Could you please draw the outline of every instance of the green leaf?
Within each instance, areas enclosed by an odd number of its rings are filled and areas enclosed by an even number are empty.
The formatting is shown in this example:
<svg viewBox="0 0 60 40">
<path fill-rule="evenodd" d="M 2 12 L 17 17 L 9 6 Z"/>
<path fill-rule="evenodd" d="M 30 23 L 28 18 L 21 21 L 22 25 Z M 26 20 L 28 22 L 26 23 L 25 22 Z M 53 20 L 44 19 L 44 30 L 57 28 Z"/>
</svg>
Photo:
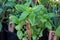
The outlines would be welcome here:
<svg viewBox="0 0 60 40">
<path fill-rule="evenodd" d="M 28 18 L 28 20 L 31 24 L 33 27 L 35 24 L 35 14 L 33 13 L 31 13 Z"/>
<path fill-rule="evenodd" d="M 17 35 L 19 39 L 22 39 L 23 38 L 23 34 L 22 31 L 17 31 Z"/>
<path fill-rule="evenodd" d="M 35 13 L 39 15 L 40 14 L 46 14 L 47 13 L 47 9 L 42 5 L 38 5 L 34 7 L 31 9 L 35 10 Z"/>
<path fill-rule="evenodd" d="M 27 1 L 24 5 L 28 6 L 29 7 L 32 1 L 33 0 L 27 0 Z"/>
<path fill-rule="evenodd" d="M 60 26 L 56 29 L 55 33 L 57 37 L 60 37 Z"/>
<path fill-rule="evenodd" d="M 8 18 L 14 23 L 17 24 L 19 24 L 19 20 L 16 16 L 12 15 Z"/>
<path fill-rule="evenodd" d="M 48 19 L 52 18 L 47 14 L 44 14 L 43 17 L 47 19 Z"/>
<path fill-rule="evenodd" d="M 52 30 L 52 26 L 51 23 L 47 22 L 45 23 L 45 27 L 49 29 L 50 30 Z"/>
<path fill-rule="evenodd" d="M 41 30 L 39 37 L 42 37 L 43 35 L 43 30 Z"/>
<path fill-rule="evenodd" d="M 37 35 L 39 35 L 41 31 L 41 28 L 37 29 Z"/>
<path fill-rule="evenodd" d="M 5 5 L 5 7 L 14 7 L 15 5 L 15 3 L 13 2 L 7 2 Z"/>
<path fill-rule="evenodd" d="M 46 13 L 48 14 L 43 14 L 43 17 L 47 19 L 49 19 L 53 18 L 58 17 L 55 13 Z"/>
<path fill-rule="evenodd" d="M 22 40 L 28 40 L 25 36 Z"/>
<path fill-rule="evenodd" d="M 51 17 L 56 17 L 58 16 L 54 13 L 48 13 L 49 17 L 53 18 Z"/>
<path fill-rule="evenodd" d="M 21 30 L 23 26 L 25 23 L 26 22 L 22 21 L 14 28 L 17 30 Z"/>
<path fill-rule="evenodd" d="M 46 19 L 42 17 L 41 19 L 40 17 L 40 21 L 43 23 L 45 23 L 47 20 Z"/>
<path fill-rule="evenodd" d="M 19 19 L 19 21 L 23 20 L 30 14 L 28 12 L 24 11 L 21 15 Z"/>
<path fill-rule="evenodd" d="M 51 0 L 47 0 L 43 1 L 45 0 L 40 0 L 40 2 L 44 5 L 45 5 Z"/>
<path fill-rule="evenodd" d="M 27 6 L 23 5 L 21 5 L 17 4 L 15 7 L 17 11 L 21 12 L 25 11 L 29 9 Z"/>
<path fill-rule="evenodd" d="M 39 19 L 38 23 L 44 23 L 48 20 L 44 18 L 43 15 L 38 15 L 40 16 L 37 16 L 38 21 Z"/>
<path fill-rule="evenodd" d="M 41 23 L 36 27 L 42 28 L 42 29 L 46 28 L 44 24 L 45 23 Z"/>
<path fill-rule="evenodd" d="M 35 35 L 33 35 L 32 38 L 33 40 L 37 40 L 37 36 Z"/>
<path fill-rule="evenodd" d="M 17 30 L 21 30 L 22 29 L 22 25 L 20 23 L 14 28 Z"/>
<path fill-rule="evenodd" d="M 27 32 L 26 30 L 24 33 L 24 37 L 28 37 Z"/>
</svg>

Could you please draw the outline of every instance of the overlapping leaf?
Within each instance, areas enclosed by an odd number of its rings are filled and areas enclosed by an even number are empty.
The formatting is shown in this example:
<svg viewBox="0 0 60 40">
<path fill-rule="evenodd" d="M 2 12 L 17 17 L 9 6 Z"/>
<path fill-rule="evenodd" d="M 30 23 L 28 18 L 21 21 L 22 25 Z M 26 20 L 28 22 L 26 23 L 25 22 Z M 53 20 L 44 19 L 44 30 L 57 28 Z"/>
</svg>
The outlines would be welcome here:
<svg viewBox="0 0 60 40">
<path fill-rule="evenodd" d="M 19 39 L 22 39 L 23 38 L 23 34 L 22 31 L 17 31 L 17 35 Z"/>
<path fill-rule="evenodd" d="M 20 12 L 21 12 L 25 11 L 29 9 L 27 6 L 23 5 L 18 5 L 18 3 L 15 7 L 17 11 L 18 10 Z"/>
<path fill-rule="evenodd" d="M 19 24 L 14 28 L 17 30 L 21 30 L 22 29 L 22 25 L 20 24 Z"/>
<path fill-rule="evenodd" d="M 19 21 L 24 20 L 29 14 L 29 12 L 26 12 L 26 11 L 22 13 L 19 19 Z"/>
<path fill-rule="evenodd" d="M 33 0 L 27 0 L 27 1 L 24 5 L 28 6 L 29 7 L 32 1 Z"/>
<path fill-rule="evenodd" d="M 19 24 L 19 20 L 16 16 L 12 15 L 8 18 L 14 23 L 17 24 Z"/>
<path fill-rule="evenodd" d="M 47 22 L 45 24 L 46 28 L 49 28 L 47 29 L 52 30 L 52 26 L 51 23 Z"/>
<path fill-rule="evenodd" d="M 46 14 L 47 13 L 47 9 L 42 5 L 38 5 L 32 8 L 33 9 L 34 9 L 36 14 L 39 14 L 37 15 L 42 14 Z"/>
<path fill-rule="evenodd" d="M 17 30 L 21 30 L 23 26 L 25 23 L 26 22 L 22 21 L 14 28 Z"/>
<path fill-rule="evenodd" d="M 31 24 L 33 27 L 35 24 L 35 14 L 33 13 L 29 15 L 28 20 Z"/>
</svg>

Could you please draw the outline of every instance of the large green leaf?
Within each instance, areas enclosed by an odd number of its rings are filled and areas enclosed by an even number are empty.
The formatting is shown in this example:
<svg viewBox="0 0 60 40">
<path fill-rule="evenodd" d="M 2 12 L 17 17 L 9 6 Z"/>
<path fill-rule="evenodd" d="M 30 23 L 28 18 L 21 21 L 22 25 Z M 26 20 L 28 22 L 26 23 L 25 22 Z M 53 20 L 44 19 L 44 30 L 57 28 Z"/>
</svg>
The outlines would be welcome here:
<svg viewBox="0 0 60 40">
<path fill-rule="evenodd" d="M 21 30 L 22 29 L 22 25 L 20 23 L 14 28 L 17 30 Z"/>
<path fill-rule="evenodd" d="M 41 22 L 44 23 L 48 20 L 44 18 L 44 16 L 40 14 L 41 15 L 37 16 L 37 19 L 39 19 L 40 24 Z"/>
<path fill-rule="evenodd" d="M 22 39 L 23 38 L 23 34 L 22 31 L 17 31 L 17 35 L 19 39 Z"/>
<path fill-rule="evenodd" d="M 25 12 L 21 13 L 21 15 L 19 19 L 19 21 L 23 20 L 30 14 L 28 12 L 24 11 Z"/>
<path fill-rule="evenodd" d="M 43 23 L 44 23 L 48 20 L 42 17 L 41 19 L 40 17 L 40 21 Z"/>
<path fill-rule="evenodd" d="M 28 40 L 25 36 L 22 40 Z"/>
<path fill-rule="evenodd" d="M 17 24 L 19 24 L 19 20 L 16 16 L 12 15 L 8 18 L 14 23 Z"/>
<path fill-rule="evenodd" d="M 35 13 L 39 15 L 40 14 L 46 14 L 47 13 L 47 9 L 42 5 L 38 5 L 34 7 L 31 9 L 35 10 Z"/>
<path fill-rule="evenodd" d="M 43 14 L 43 16 L 44 18 L 49 19 L 53 18 L 58 17 L 56 14 L 52 13 L 46 13 L 48 14 Z"/>
<path fill-rule="evenodd" d="M 39 35 L 39 37 L 42 37 L 43 35 L 43 31 L 42 29 Z"/>
<path fill-rule="evenodd" d="M 15 6 L 16 10 L 18 10 L 20 12 L 25 11 L 29 9 L 27 6 L 23 5 L 16 4 L 18 5 Z"/>
<path fill-rule="evenodd" d="M 22 21 L 14 28 L 17 30 L 21 30 L 23 26 L 25 23 L 26 22 Z"/>
<path fill-rule="evenodd" d="M 52 30 L 52 26 L 50 22 L 46 22 L 45 25 L 45 27 L 49 29 L 50 30 Z"/>
<path fill-rule="evenodd" d="M 28 18 L 28 20 L 31 24 L 33 27 L 35 24 L 35 14 L 33 13 L 31 13 Z"/>
<path fill-rule="evenodd" d="M 33 35 L 32 38 L 33 40 L 37 40 L 37 36 L 35 35 Z"/>
<path fill-rule="evenodd" d="M 54 13 L 46 13 L 48 14 L 43 14 L 43 17 L 47 19 L 52 19 L 50 18 L 59 17 Z"/>
<path fill-rule="evenodd" d="M 60 25 L 56 30 L 55 32 L 56 36 L 60 37 Z"/>
<path fill-rule="evenodd" d="M 35 31 L 37 31 L 37 34 L 38 36 L 41 32 L 41 28 L 39 28 Z"/>
<path fill-rule="evenodd" d="M 51 17 L 56 17 L 58 16 L 54 13 L 48 13 L 49 17 L 53 18 Z"/>
</svg>

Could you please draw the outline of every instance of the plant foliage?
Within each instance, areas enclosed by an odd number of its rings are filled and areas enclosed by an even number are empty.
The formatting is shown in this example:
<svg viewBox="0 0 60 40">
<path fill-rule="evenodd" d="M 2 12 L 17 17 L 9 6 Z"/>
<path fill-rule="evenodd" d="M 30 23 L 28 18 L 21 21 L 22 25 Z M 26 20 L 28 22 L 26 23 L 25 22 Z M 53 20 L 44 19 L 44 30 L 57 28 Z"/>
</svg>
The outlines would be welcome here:
<svg viewBox="0 0 60 40">
<path fill-rule="evenodd" d="M 15 19 L 17 18 L 18 20 L 17 21 L 19 21 L 19 23 L 17 24 L 17 26 L 15 27 L 17 31 L 20 31 L 20 32 L 17 32 L 17 34 L 19 39 L 24 39 L 22 37 L 23 36 L 23 33 L 21 32 L 21 28 L 23 28 L 23 25 L 26 25 L 25 21 L 28 20 L 31 23 L 31 33 L 32 33 L 32 38 L 33 38 L 33 40 L 38 40 L 38 37 L 41 37 L 42 36 L 42 33 L 45 28 L 48 28 L 49 30 L 52 30 L 52 21 L 51 18 L 56 17 L 56 14 L 53 13 L 48 13 L 47 10 L 43 5 L 38 5 L 34 7 L 29 7 L 25 5 L 19 5 L 17 4 L 15 7 L 18 12 L 22 12 L 20 13 L 21 14 L 20 17 L 18 18 L 15 16 L 16 18 Z M 11 17 L 14 18 L 13 16 L 10 16 Z M 26 37 L 24 37 L 25 39 Z M 13 20 L 13 19 L 10 19 Z M 19 33 L 21 33 L 19 34 Z M 15 23 L 15 22 L 14 23 Z M 22 35 L 22 36 L 21 36 Z M 26 36 L 26 35 L 25 35 Z"/>
</svg>

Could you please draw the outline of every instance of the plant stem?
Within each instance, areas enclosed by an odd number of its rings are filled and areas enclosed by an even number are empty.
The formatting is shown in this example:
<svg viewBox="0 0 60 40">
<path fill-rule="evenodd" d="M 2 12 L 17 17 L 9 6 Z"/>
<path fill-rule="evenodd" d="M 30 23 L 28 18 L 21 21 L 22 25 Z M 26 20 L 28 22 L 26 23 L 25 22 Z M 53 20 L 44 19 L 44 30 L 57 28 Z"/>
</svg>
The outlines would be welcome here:
<svg viewBox="0 0 60 40">
<path fill-rule="evenodd" d="M 31 35 L 30 26 L 30 22 L 28 21 L 26 21 L 27 30 L 28 36 L 28 40 L 31 40 Z"/>
</svg>

